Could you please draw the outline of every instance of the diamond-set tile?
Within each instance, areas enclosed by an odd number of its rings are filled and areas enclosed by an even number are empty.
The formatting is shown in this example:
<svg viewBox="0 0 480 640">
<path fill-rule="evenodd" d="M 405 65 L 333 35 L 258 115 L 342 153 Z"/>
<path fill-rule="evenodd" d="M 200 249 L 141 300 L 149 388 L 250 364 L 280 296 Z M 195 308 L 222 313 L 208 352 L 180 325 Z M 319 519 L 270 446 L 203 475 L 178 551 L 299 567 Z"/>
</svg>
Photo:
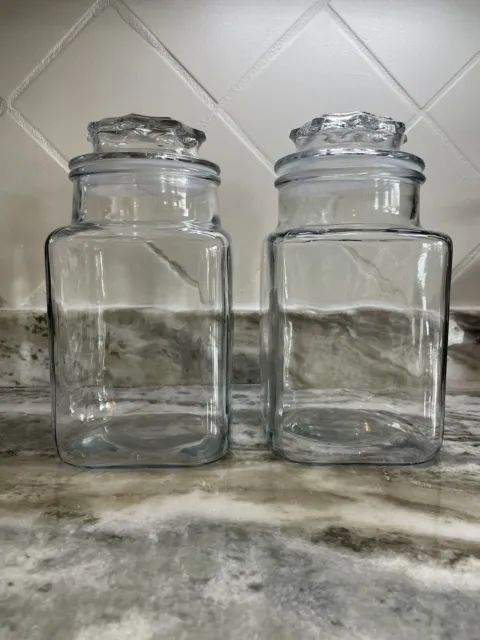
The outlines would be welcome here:
<svg viewBox="0 0 480 640">
<path fill-rule="evenodd" d="M 471 165 L 480 170 L 480 135 L 476 126 L 480 104 L 480 63 L 472 59 L 480 51 L 480 3 L 476 0 L 333 0 L 323 9 L 313 0 L 265 0 L 261 2 L 234 0 L 123 0 L 136 17 L 122 9 L 123 20 L 112 5 L 91 18 L 94 0 L 0 0 L 0 57 L 9 62 L 0 69 L 0 196 L 3 251 L 0 255 L 0 305 L 42 304 L 43 239 L 53 227 L 69 222 L 72 188 L 61 168 L 10 117 L 4 101 L 85 14 L 91 19 L 14 101 L 14 107 L 66 158 L 89 151 L 85 127 L 90 120 L 132 112 L 174 116 L 191 125 L 206 128 L 208 140 L 201 154 L 222 165 L 222 184 L 219 191 L 223 224 L 232 236 L 234 259 L 234 303 L 239 307 L 257 306 L 261 246 L 264 236 L 276 226 L 277 204 L 272 172 L 220 116 L 212 117 L 210 98 L 195 87 L 202 86 L 224 108 L 251 141 L 272 162 L 294 149 L 288 138 L 289 130 L 324 112 L 364 109 L 408 121 L 417 111 L 394 83 L 398 83 L 421 107 L 428 102 L 430 119 L 422 117 L 409 133 L 408 149 L 427 160 L 427 182 L 422 191 L 421 214 L 423 227 L 449 232 L 454 241 L 454 264 L 461 266 L 453 285 L 452 304 L 458 306 L 480 305 L 477 283 L 480 272 L 480 253 L 467 262 L 480 241 L 480 174 Z M 184 70 L 173 66 L 131 27 L 142 28 L 141 21 L 154 33 Z M 272 47 L 275 53 L 249 76 L 249 72 Z M 379 62 L 372 59 L 349 33 L 349 28 Z M 393 83 L 380 69 L 378 62 L 393 76 Z M 431 100 L 446 84 L 445 94 Z M 230 92 L 242 77 L 246 81 Z"/>
<path fill-rule="evenodd" d="M 312 4 L 315 0 L 262 0 L 257 2 L 253 0 L 202 0 L 194 2 L 187 0 L 125 0 L 131 9 L 162 42 L 167 48 L 213 97 L 219 100 L 253 65 Z"/>
<path fill-rule="evenodd" d="M 445 144 L 439 136 L 423 118 L 408 133 L 408 142 L 405 146 L 405 150 L 420 156 L 425 160 L 426 165 L 425 174 L 427 179 L 421 191 L 420 208 L 421 223 L 424 228 L 446 232 L 452 237 L 454 244 L 454 265 L 458 264 L 480 241 L 480 176 L 465 160 L 460 158 L 451 147 Z"/>
<path fill-rule="evenodd" d="M 44 279 L 43 243 L 49 232 L 70 222 L 71 214 L 71 185 L 64 170 L 49 157 L 40 146 L 13 121 L 5 112 L 0 118 L 0 174 L 2 178 L 2 185 L 0 191 L 0 236 L 1 240 L 0 263 L 0 295 L 10 307 L 18 307 L 31 295 Z"/>
<path fill-rule="evenodd" d="M 235 95 L 224 107 L 260 149 L 273 161 L 295 149 L 288 138 L 290 130 L 319 115 L 328 112 L 363 110 L 381 113 L 403 120 L 408 120 L 413 114 L 410 105 L 401 98 L 365 58 L 326 12 L 321 12 L 309 24 L 245 89 Z"/>
<path fill-rule="evenodd" d="M 70 45 L 49 65 L 19 97 L 14 103 L 33 125 L 39 129 L 56 148 L 68 157 L 87 152 L 92 148 L 86 139 L 86 127 L 89 121 L 132 112 L 172 116 L 194 126 L 207 116 L 208 108 L 186 82 L 157 52 L 123 21 L 114 9 L 108 7 L 83 29 Z"/>
<path fill-rule="evenodd" d="M 277 193 L 273 184 L 274 175 L 217 116 L 207 129 L 207 142 L 202 149 L 202 154 L 217 162 L 221 168 L 221 184 L 219 188 L 219 196 L 222 224 L 233 239 L 233 291 L 235 304 L 244 308 L 258 303 L 259 295 L 259 276 L 262 244 L 265 236 L 275 229 L 277 221 Z"/>
<path fill-rule="evenodd" d="M 438 123 L 451 139 L 474 164 L 480 170 L 479 110 L 480 104 L 480 58 L 465 74 L 460 77 L 444 96 L 443 96 L 434 104 L 429 112 L 433 119 Z"/>
<path fill-rule="evenodd" d="M 88 151 L 90 146 L 86 139 L 86 125 L 90 120 L 109 115 L 116 115 L 134 111 L 171 115 L 195 126 L 208 117 L 208 108 L 181 77 L 112 10 L 107 9 L 82 31 L 72 44 L 27 89 L 16 102 L 19 109 L 67 158 Z M 271 173 L 220 119 L 214 118 L 206 128 L 208 141 L 201 152 L 222 166 L 222 181 L 219 194 L 224 227 L 234 236 L 235 300 L 247 303 L 245 298 L 257 297 L 256 285 L 260 261 L 260 249 L 263 236 L 276 225 L 276 194 Z M 89 72 L 80 84 L 71 72 L 79 55 Z M 244 287 L 244 282 L 251 282 L 247 293 Z M 70 119 L 62 118 L 62 113 L 69 113 Z"/>
<path fill-rule="evenodd" d="M 438 92 L 480 49 L 480 1 L 472 0 L 332 0 L 331 6 L 382 63 L 421 107 Z"/>
<path fill-rule="evenodd" d="M 75 24 L 93 4 L 93 0 L 77 0 L 73 1 L 55 0 L 0 0 L 0 59 L 4 61 L 1 67 L 0 78 L 0 95 L 5 98 L 16 88 L 50 50 Z"/>
</svg>

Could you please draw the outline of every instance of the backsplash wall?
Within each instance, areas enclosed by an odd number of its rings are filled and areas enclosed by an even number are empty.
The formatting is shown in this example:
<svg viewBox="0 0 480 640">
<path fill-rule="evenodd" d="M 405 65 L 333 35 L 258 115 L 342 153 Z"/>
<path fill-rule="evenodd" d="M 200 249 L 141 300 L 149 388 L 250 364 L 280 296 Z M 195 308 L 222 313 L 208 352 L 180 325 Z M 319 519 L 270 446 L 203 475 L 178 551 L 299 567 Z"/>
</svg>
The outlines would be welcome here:
<svg viewBox="0 0 480 640">
<path fill-rule="evenodd" d="M 276 225 L 277 209 L 273 162 L 294 148 L 288 138 L 290 129 L 324 112 L 362 109 L 389 115 L 408 123 L 408 149 L 425 158 L 427 182 L 422 192 L 422 226 L 448 232 L 454 240 L 454 272 L 452 307 L 480 308 L 480 128 L 480 1 L 468 0 L 176 0 L 0 0 L 0 206 L 0 304 L 7 309 L 45 308 L 43 240 L 52 229 L 70 222 L 71 186 L 66 174 L 68 158 L 89 151 L 85 127 L 90 120 L 132 112 L 172 116 L 205 130 L 208 138 L 202 153 L 222 167 L 221 206 L 223 223 L 234 241 L 234 300 L 237 310 L 257 307 L 261 240 Z"/>
</svg>

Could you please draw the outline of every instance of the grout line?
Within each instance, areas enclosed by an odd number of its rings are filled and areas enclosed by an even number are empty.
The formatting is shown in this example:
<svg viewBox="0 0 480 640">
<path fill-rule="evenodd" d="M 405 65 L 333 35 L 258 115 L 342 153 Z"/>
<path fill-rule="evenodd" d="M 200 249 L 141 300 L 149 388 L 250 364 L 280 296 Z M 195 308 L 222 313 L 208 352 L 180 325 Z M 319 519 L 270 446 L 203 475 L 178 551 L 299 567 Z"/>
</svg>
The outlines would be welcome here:
<svg viewBox="0 0 480 640">
<path fill-rule="evenodd" d="M 407 123 L 407 130 L 413 128 L 422 118 L 426 120 L 445 144 L 449 145 L 458 157 L 468 163 L 475 172 L 480 174 L 480 172 L 433 119 L 427 110 L 446 93 L 451 86 L 475 64 L 480 55 L 480 51 L 475 54 L 422 108 L 410 95 L 405 89 L 390 73 L 382 63 L 368 47 L 363 43 L 349 26 L 337 12 L 328 3 L 327 11 L 336 22 L 341 29 L 349 36 L 366 57 L 377 69 L 395 92 L 408 102 L 416 113 L 410 119 Z"/>
<path fill-rule="evenodd" d="M 467 164 L 474 172 L 480 176 L 480 171 L 464 153 L 460 149 L 428 113 L 420 112 L 411 118 L 408 122 L 406 128 L 407 134 L 420 120 L 424 120 L 427 124 L 441 140 L 449 148 L 460 161 Z"/>
<path fill-rule="evenodd" d="M 480 176 L 480 172 L 472 162 L 468 159 L 448 136 L 436 123 L 428 113 L 420 113 L 413 119 L 409 125 L 409 129 L 415 125 L 422 117 L 427 124 L 441 140 L 446 146 L 448 146 L 461 163 L 465 163 L 478 175 Z M 480 243 L 472 250 L 453 268 L 452 275 L 452 283 L 456 280 L 477 256 L 480 252 Z"/>
<path fill-rule="evenodd" d="M 337 12 L 329 5 L 326 6 L 326 11 L 344 32 L 354 43 L 367 59 L 381 74 L 384 79 L 397 94 L 409 103 L 416 113 L 413 116 L 408 123 L 408 129 L 410 129 L 422 118 L 427 122 L 444 143 L 451 148 L 451 149 L 459 159 L 466 163 L 474 170 L 476 174 L 480 175 L 480 171 L 452 140 L 448 135 L 434 120 L 431 115 L 414 100 L 397 80 L 393 77 L 382 63 L 368 47 L 363 43 L 349 26 Z M 426 103 L 430 107 L 439 99 L 444 95 L 453 84 L 472 67 L 480 56 L 480 52 L 477 52 L 459 71 L 455 76 Z"/>
<path fill-rule="evenodd" d="M 480 60 L 480 50 L 471 58 L 421 107 L 409 94 L 343 19 L 330 5 L 330 0 L 318 0 L 311 5 L 225 95 L 218 103 L 208 92 L 183 66 L 122 0 L 97 0 L 92 5 L 6 99 L 0 98 L 0 115 L 6 112 L 59 166 L 68 171 L 68 160 L 11 104 L 38 76 L 73 40 L 89 23 L 95 16 L 108 6 L 114 7 L 122 19 L 141 37 L 161 55 L 210 109 L 210 116 L 201 123 L 206 126 L 216 117 L 222 120 L 245 145 L 260 162 L 274 174 L 272 163 L 250 139 L 247 135 L 223 108 L 238 92 L 242 90 L 273 61 L 294 38 L 300 33 L 321 10 L 325 11 L 396 93 L 416 112 L 408 122 L 409 130 L 423 118 L 445 144 L 451 147 L 457 157 L 468 164 L 479 175 L 480 170 L 469 160 L 430 115 L 429 110 Z M 453 280 L 457 279 L 460 275 L 480 254 L 480 245 L 478 245 L 458 263 L 453 272 Z M 42 282 L 21 306 L 25 306 L 43 286 Z"/>
<path fill-rule="evenodd" d="M 452 140 L 448 135 L 436 122 L 429 113 L 423 113 L 422 116 L 423 118 L 440 138 L 443 143 L 450 147 L 459 160 L 468 164 L 473 171 L 480 176 L 480 170 L 475 165 L 461 150 Z"/>
<path fill-rule="evenodd" d="M 406 132 L 408 133 L 422 118 L 422 114 L 420 113 L 416 113 L 418 114 L 415 114 L 405 123 L 406 127 Z"/>
<path fill-rule="evenodd" d="M 40 145 L 47 154 L 50 155 L 53 160 L 66 171 L 68 171 L 68 161 L 36 128 L 32 126 L 18 110 L 11 105 L 7 105 L 6 111 L 11 117 L 35 142 Z"/>
<path fill-rule="evenodd" d="M 37 65 L 7 98 L 7 105 L 9 105 L 30 85 L 49 63 L 53 61 L 70 43 L 78 34 L 92 19 L 96 15 L 107 6 L 109 0 L 97 0 L 76 23 L 61 39 Z"/>
<path fill-rule="evenodd" d="M 353 41 L 357 47 L 365 56 L 375 66 L 382 76 L 389 84 L 393 90 L 409 103 L 416 113 L 408 122 L 408 127 L 411 128 L 422 116 L 427 115 L 428 110 L 445 95 L 450 88 L 464 75 L 473 67 L 480 58 L 480 50 L 475 53 L 427 102 L 422 106 L 414 100 L 408 92 L 392 75 L 379 59 L 365 44 L 330 4 L 329 0 L 326 8 L 327 12 L 338 25 Z"/>
<path fill-rule="evenodd" d="M 273 162 L 258 148 L 230 115 L 222 110 L 218 110 L 217 115 L 230 129 L 262 164 L 268 169 L 272 176 L 277 177 L 273 168 Z M 201 126 L 205 126 L 202 122 Z"/>
<path fill-rule="evenodd" d="M 12 103 L 44 69 L 78 34 L 95 16 L 108 6 L 114 7 L 122 19 L 141 37 L 156 50 L 183 79 L 210 110 L 210 115 L 202 121 L 201 126 L 207 126 L 216 117 L 222 120 L 264 166 L 274 175 L 273 164 L 223 108 L 226 104 L 280 54 L 285 47 L 300 33 L 321 10 L 325 11 L 397 94 L 416 112 L 406 125 L 409 131 L 422 117 L 429 124 L 442 141 L 450 147 L 458 158 L 466 163 L 479 175 L 480 170 L 469 160 L 430 115 L 427 111 L 442 98 L 450 88 L 474 66 L 480 57 L 480 51 L 469 59 L 458 72 L 421 108 L 403 87 L 389 72 L 375 55 L 363 42 L 330 4 L 330 0 L 317 0 L 294 22 L 274 44 L 226 94 L 218 103 L 199 82 L 195 79 L 136 15 L 122 0 L 97 0 L 6 99 L 0 99 L 0 114 L 6 111 L 18 125 L 42 147 L 64 170 L 68 170 L 67 160 L 34 126 L 30 124 L 18 110 L 12 107 Z"/>
<path fill-rule="evenodd" d="M 461 78 L 473 68 L 480 58 L 480 50 L 479 50 L 447 81 L 422 107 L 422 112 L 428 112 Z"/>
<path fill-rule="evenodd" d="M 208 92 L 167 49 L 156 35 L 152 33 L 140 19 L 124 4 L 123 0 L 111 0 L 111 5 L 116 8 L 121 18 L 139 35 L 159 53 L 190 87 L 195 94 L 206 104 L 209 109 L 210 114 L 200 122 L 199 127 L 206 127 L 216 117 L 222 120 L 243 143 L 257 159 L 273 173 L 272 163 L 237 124 L 220 106 Z"/>
<path fill-rule="evenodd" d="M 480 253 L 480 244 L 473 249 L 457 264 L 453 270 L 452 277 L 452 283 L 463 273 L 478 256 Z"/>
<path fill-rule="evenodd" d="M 326 7 L 326 11 L 331 18 L 335 21 L 340 30 L 354 43 L 357 48 L 390 86 L 390 88 L 406 102 L 409 104 L 414 111 L 419 112 L 421 107 L 418 104 L 410 95 L 406 90 L 391 74 L 376 55 L 371 51 L 337 12 L 328 4 Z"/>
<path fill-rule="evenodd" d="M 218 104 L 220 108 L 232 100 L 237 93 L 242 90 L 274 60 L 314 18 L 318 14 L 327 6 L 326 0 L 317 0 L 301 15 L 254 64 L 240 80 L 232 87 L 228 91 Z"/>
<path fill-rule="evenodd" d="M 206 90 L 185 68 L 170 52 L 153 32 L 136 16 L 131 9 L 124 4 L 123 0 L 110 0 L 110 4 L 116 9 L 122 19 L 139 35 L 163 57 L 166 61 L 183 79 L 204 103 L 212 110 L 216 103 L 212 96 Z"/>
<path fill-rule="evenodd" d="M 480 177 L 480 170 L 475 165 L 459 148 L 442 128 L 437 124 L 428 111 L 446 94 L 449 89 L 475 65 L 480 58 L 480 50 L 458 70 L 456 74 L 422 107 L 415 101 L 398 81 L 393 77 L 382 63 L 375 55 L 358 37 L 355 33 L 336 11 L 327 3 L 326 11 L 363 54 L 366 58 L 381 74 L 384 79 L 396 93 L 409 103 L 415 113 L 406 125 L 408 131 L 423 118 L 435 133 L 451 150 L 460 161 L 467 164 Z M 480 252 L 480 244 L 458 263 L 452 272 L 452 283 L 467 268 Z"/>
</svg>

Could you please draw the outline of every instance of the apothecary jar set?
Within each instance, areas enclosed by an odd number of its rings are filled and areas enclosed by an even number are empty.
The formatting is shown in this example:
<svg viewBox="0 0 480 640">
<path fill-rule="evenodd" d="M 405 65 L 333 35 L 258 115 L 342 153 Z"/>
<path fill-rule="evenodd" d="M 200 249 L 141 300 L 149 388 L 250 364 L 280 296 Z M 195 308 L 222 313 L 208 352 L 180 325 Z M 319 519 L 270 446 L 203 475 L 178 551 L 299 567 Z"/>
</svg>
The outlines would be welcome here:
<svg viewBox="0 0 480 640">
<path fill-rule="evenodd" d="M 261 365 L 265 438 L 274 454 L 292 461 L 315 464 L 399 464 L 423 462 L 436 456 L 443 439 L 448 314 L 452 245 L 448 236 L 422 230 L 419 219 L 419 191 L 424 180 L 422 159 L 401 150 L 405 125 L 364 111 L 318 117 L 289 134 L 297 150 L 276 162 L 279 205 L 278 227 L 264 240 L 260 308 Z M 222 230 L 218 204 L 219 166 L 198 156 L 206 134 L 169 118 L 130 115 L 89 124 L 93 152 L 73 159 L 69 165 L 74 188 L 72 224 L 52 233 L 46 242 L 46 257 L 54 431 L 58 453 L 65 462 L 86 467 L 193 466 L 217 460 L 228 450 L 231 413 L 232 328 L 231 299 L 231 238 Z"/>
</svg>

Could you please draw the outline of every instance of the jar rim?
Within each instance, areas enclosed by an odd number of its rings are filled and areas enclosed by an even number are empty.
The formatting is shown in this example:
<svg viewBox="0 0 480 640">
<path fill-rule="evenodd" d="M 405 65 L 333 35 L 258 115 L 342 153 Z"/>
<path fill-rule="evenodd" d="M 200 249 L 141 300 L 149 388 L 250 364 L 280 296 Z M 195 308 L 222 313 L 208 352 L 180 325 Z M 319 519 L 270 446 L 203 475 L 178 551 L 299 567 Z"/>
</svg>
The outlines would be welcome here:
<svg viewBox="0 0 480 640">
<path fill-rule="evenodd" d="M 166 152 L 128 151 L 118 152 L 100 152 L 85 154 L 72 158 L 68 165 L 70 170 L 69 177 L 74 177 L 78 175 L 85 175 L 91 173 L 111 172 L 112 170 L 105 167 L 104 169 L 98 168 L 103 162 L 129 160 L 134 161 L 150 161 L 153 163 L 178 163 L 180 169 L 188 169 L 197 167 L 200 171 L 204 170 L 205 174 L 201 177 L 219 182 L 220 168 L 215 162 L 188 155 L 182 155 Z M 97 165 L 94 170 L 92 165 Z"/>
<path fill-rule="evenodd" d="M 389 159 L 414 165 L 417 171 L 422 173 L 425 168 L 425 163 L 420 157 L 403 151 L 384 149 L 375 149 L 363 147 L 355 148 L 334 148 L 309 149 L 302 151 L 298 151 L 280 158 L 274 165 L 275 172 L 279 175 L 283 175 L 283 170 L 289 165 L 294 162 L 305 159 L 327 159 L 331 157 L 341 158 L 342 157 L 364 157 Z"/>
</svg>

